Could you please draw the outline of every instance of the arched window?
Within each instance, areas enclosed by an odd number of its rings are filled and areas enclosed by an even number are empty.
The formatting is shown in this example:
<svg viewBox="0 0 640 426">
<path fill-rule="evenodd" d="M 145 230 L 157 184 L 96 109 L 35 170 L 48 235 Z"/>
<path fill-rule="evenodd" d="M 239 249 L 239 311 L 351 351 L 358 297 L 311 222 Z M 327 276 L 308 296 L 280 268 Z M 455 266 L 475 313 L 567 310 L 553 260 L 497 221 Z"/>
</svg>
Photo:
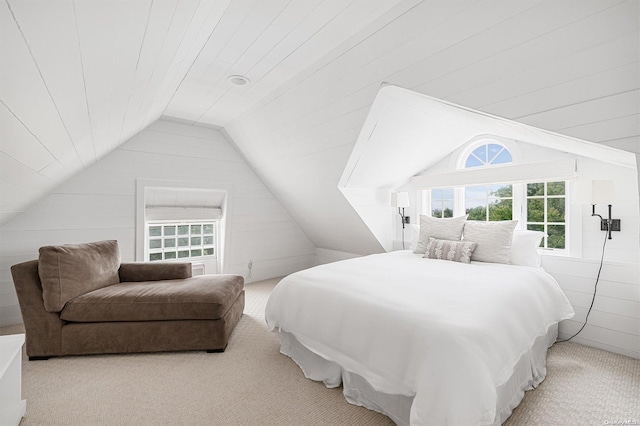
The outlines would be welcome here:
<svg viewBox="0 0 640 426">
<path fill-rule="evenodd" d="M 506 147 L 497 143 L 485 143 L 475 148 L 467 157 L 464 163 L 464 168 L 468 168 L 501 164 L 510 163 L 512 162 L 512 155 Z"/>
<path fill-rule="evenodd" d="M 435 187 L 427 190 L 428 194 L 424 197 L 423 212 L 433 217 L 447 217 L 468 215 L 468 220 L 487 221 L 519 220 L 518 228 L 524 230 L 536 230 L 546 233 L 540 246 L 548 249 L 563 250 L 567 248 L 567 234 L 568 220 L 567 181 L 557 181 L 505 182 L 497 177 L 494 182 L 483 173 L 482 181 L 477 184 L 444 188 Z M 456 168 L 463 174 L 465 169 L 490 167 L 513 163 L 515 159 L 507 146 L 513 149 L 516 156 L 515 163 L 520 159 L 517 143 L 499 141 L 487 135 L 471 141 L 450 163 L 452 168 Z M 496 169 L 496 176 L 501 174 Z"/>
<path fill-rule="evenodd" d="M 468 186 L 464 188 L 464 197 L 465 213 L 469 215 L 469 220 L 488 220 L 492 221 L 501 220 L 511 220 L 513 216 L 513 188 L 509 183 L 502 185 L 486 185 Z M 504 164 L 512 162 L 512 156 L 509 150 L 503 145 L 493 140 L 489 140 L 477 145 L 464 159 L 464 168 L 483 167 Z"/>
</svg>

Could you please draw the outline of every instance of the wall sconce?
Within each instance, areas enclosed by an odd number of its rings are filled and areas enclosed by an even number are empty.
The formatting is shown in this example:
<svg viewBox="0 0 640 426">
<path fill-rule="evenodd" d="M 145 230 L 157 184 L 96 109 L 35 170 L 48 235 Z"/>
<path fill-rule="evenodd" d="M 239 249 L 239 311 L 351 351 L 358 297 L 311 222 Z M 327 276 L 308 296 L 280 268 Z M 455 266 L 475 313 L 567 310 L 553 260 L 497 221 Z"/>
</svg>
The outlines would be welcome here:
<svg viewBox="0 0 640 426">
<path fill-rule="evenodd" d="M 577 183 L 574 193 L 574 204 L 592 204 L 592 212 L 591 216 L 596 216 L 600 218 L 600 228 L 608 233 L 608 239 L 612 239 L 611 232 L 621 230 L 621 219 L 612 219 L 612 203 L 615 199 L 615 185 L 613 180 L 594 180 Z M 596 204 L 608 204 L 608 218 L 604 218 L 595 212 Z"/>
<path fill-rule="evenodd" d="M 404 234 L 405 224 L 410 224 L 410 217 L 405 215 L 405 207 L 410 207 L 408 192 L 399 192 L 395 193 L 391 193 L 390 207 L 398 208 L 398 213 L 401 217 L 402 231 L 402 244 L 404 250 Z"/>
</svg>

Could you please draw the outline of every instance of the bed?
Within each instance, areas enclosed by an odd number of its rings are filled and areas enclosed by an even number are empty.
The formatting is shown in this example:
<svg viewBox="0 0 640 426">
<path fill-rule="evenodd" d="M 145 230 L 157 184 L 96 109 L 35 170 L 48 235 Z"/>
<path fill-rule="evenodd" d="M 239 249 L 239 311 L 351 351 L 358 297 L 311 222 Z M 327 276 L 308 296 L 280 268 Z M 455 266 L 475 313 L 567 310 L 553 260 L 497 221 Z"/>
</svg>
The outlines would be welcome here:
<svg viewBox="0 0 640 426">
<path fill-rule="evenodd" d="M 538 385 L 545 378 L 546 352 L 556 339 L 558 322 L 573 316 L 573 310 L 556 281 L 541 268 L 481 262 L 460 263 L 425 258 L 410 251 L 397 251 L 357 258 L 319 266 L 292 274 L 278 284 L 269 298 L 265 313 L 268 327 L 280 336 L 282 353 L 292 358 L 301 368 L 307 378 L 324 382 L 327 387 L 343 386 L 346 400 L 388 415 L 397 425 L 500 425 L 524 397 L 524 391 Z"/>
</svg>

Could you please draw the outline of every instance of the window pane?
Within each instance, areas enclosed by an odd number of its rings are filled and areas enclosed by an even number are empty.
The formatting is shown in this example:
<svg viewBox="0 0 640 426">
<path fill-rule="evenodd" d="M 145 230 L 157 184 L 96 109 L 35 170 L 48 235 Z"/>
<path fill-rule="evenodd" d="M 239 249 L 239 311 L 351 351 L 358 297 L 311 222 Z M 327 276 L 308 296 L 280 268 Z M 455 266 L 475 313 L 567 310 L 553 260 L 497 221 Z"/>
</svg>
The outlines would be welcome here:
<svg viewBox="0 0 640 426">
<path fill-rule="evenodd" d="M 191 234 L 201 234 L 201 230 L 202 226 L 200 225 L 191 225 Z"/>
<path fill-rule="evenodd" d="M 164 235 L 167 236 L 171 236 L 176 235 L 176 227 L 174 226 L 164 226 Z"/>
<path fill-rule="evenodd" d="M 489 195 L 493 197 L 512 197 L 512 185 L 491 185 L 488 187 L 489 193 Z"/>
<path fill-rule="evenodd" d="M 431 199 L 434 200 L 441 200 L 443 195 L 443 190 L 441 189 L 432 189 L 431 192 Z"/>
<path fill-rule="evenodd" d="M 465 165 L 465 168 L 477 167 L 485 164 L 482 161 L 472 154 L 467 158 Z"/>
<path fill-rule="evenodd" d="M 505 199 L 494 202 L 489 205 L 489 220 L 493 221 L 512 220 L 512 199 Z"/>
<path fill-rule="evenodd" d="M 189 244 L 189 238 L 185 237 L 181 238 L 178 238 L 178 246 L 188 246 Z"/>
<path fill-rule="evenodd" d="M 187 250 L 183 250 L 185 251 L 179 251 L 178 254 L 178 258 L 184 258 L 189 257 L 189 251 Z"/>
<path fill-rule="evenodd" d="M 529 222 L 544 222 L 544 199 L 527 199 L 527 217 Z"/>
<path fill-rule="evenodd" d="M 153 240 L 149 240 L 149 247 L 150 249 L 154 249 L 161 248 L 162 246 L 162 240 L 160 239 L 151 239 Z"/>
<path fill-rule="evenodd" d="M 528 224 L 527 226 L 527 230 L 538 231 L 544 232 L 544 225 L 538 224 Z"/>
<path fill-rule="evenodd" d="M 443 204 L 444 208 L 442 217 L 449 218 L 449 217 L 453 217 L 453 200 L 447 200 L 443 202 Z"/>
<path fill-rule="evenodd" d="M 202 251 L 201 249 L 197 249 L 195 250 L 191 250 L 191 257 L 197 257 L 202 255 Z"/>
<path fill-rule="evenodd" d="M 485 199 L 486 197 L 487 192 L 487 188 L 484 184 L 480 186 L 475 186 L 465 187 L 465 198 L 468 199 Z"/>
<path fill-rule="evenodd" d="M 501 145 L 495 144 L 488 144 L 487 147 L 488 154 L 487 158 L 487 162 L 491 164 L 497 164 L 495 160 L 496 160 L 496 158 L 504 149 Z"/>
<path fill-rule="evenodd" d="M 468 220 L 478 220 L 485 221 L 486 219 L 486 207 L 482 206 L 478 206 L 473 208 L 468 208 L 467 207 L 466 212 L 469 216 L 468 215 Z"/>
<path fill-rule="evenodd" d="M 560 198 L 547 198 L 547 222 L 565 222 L 565 198 L 564 197 Z"/>
<path fill-rule="evenodd" d="M 164 257 L 166 259 L 176 259 L 176 252 L 165 252 Z"/>
<path fill-rule="evenodd" d="M 565 225 L 549 225 L 548 228 L 547 247 L 550 248 L 565 249 Z"/>
<path fill-rule="evenodd" d="M 161 236 L 161 226 L 150 226 L 149 229 L 149 236 Z"/>
<path fill-rule="evenodd" d="M 474 150 L 472 153 L 475 156 L 483 163 L 487 163 L 487 145 L 482 145 Z"/>
<path fill-rule="evenodd" d="M 212 236 L 207 236 L 203 237 L 203 243 L 206 245 L 212 245 L 214 242 L 214 237 Z"/>
<path fill-rule="evenodd" d="M 442 192 L 442 198 L 445 200 L 453 200 L 454 196 L 454 192 L 453 188 L 449 188 L 447 189 L 443 189 Z"/>
<path fill-rule="evenodd" d="M 189 232 L 189 225 L 182 225 L 178 226 L 178 235 L 187 235 Z"/>
<path fill-rule="evenodd" d="M 214 231 L 214 225 L 212 224 L 205 224 L 203 227 L 203 233 L 206 234 L 212 234 Z"/>
<path fill-rule="evenodd" d="M 164 239 L 164 246 L 165 248 L 170 247 L 175 247 L 176 241 L 176 239 L 174 238 Z"/>
<path fill-rule="evenodd" d="M 527 184 L 527 196 L 543 196 L 544 194 L 544 183 L 529 183 L 531 184 Z"/>
<path fill-rule="evenodd" d="M 191 237 L 191 245 L 194 246 L 194 245 L 196 246 L 201 245 L 201 237 Z"/>
<path fill-rule="evenodd" d="M 215 254 L 214 253 L 214 248 L 206 248 L 208 249 L 204 249 L 204 255 L 206 256 Z"/>
<path fill-rule="evenodd" d="M 153 261 L 162 260 L 162 253 L 154 253 L 150 254 L 150 261 Z"/>
<path fill-rule="evenodd" d="M 512 162 L 512 157 L 508 150 L 504 149 L 503 151 L 499 153 L 497 157 L 495 157 L 491 163 L 494 164 L 501 164 L 508 163 Z"/>
<path fill-rule="evenodd" d="M 566 182 L 563 181 L 559 182 L 551 182 L 547 183 L 547 195 L 565 195 L 565 183 Z"/>
</svg>

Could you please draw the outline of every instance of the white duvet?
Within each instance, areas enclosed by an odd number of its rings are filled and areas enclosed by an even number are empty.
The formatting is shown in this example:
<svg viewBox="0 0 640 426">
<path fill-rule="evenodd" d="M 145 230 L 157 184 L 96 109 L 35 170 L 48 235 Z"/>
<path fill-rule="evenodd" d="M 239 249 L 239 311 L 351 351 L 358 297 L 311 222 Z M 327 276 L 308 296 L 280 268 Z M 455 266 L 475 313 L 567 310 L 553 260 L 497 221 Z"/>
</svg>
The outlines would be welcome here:
<svg viewBox="0 0 640 426">
<path fill-rule="evenodd" d="M 283 279 L 275 288 L 266 306 L 266 318 L 269 328 L 290 332 L 308 349 L 326 359 L 338 363 L 346 370 L 364 377 L 377 391 L 414 397 L 410 415 L 411 425 L 468 425 L 493 424 L 496 413 L 496 388 L 507 381 L 521 355 L 530 348 L 536 337 L 544 335 L 552 324 L 573 316 L 573 309 L 555 280 L 541 269 L 528 267 L 475 262 L 468 264 L 423 258 L 408 251 L 398 251 L 323 265 L 293 274 Z"/>
</svg>

